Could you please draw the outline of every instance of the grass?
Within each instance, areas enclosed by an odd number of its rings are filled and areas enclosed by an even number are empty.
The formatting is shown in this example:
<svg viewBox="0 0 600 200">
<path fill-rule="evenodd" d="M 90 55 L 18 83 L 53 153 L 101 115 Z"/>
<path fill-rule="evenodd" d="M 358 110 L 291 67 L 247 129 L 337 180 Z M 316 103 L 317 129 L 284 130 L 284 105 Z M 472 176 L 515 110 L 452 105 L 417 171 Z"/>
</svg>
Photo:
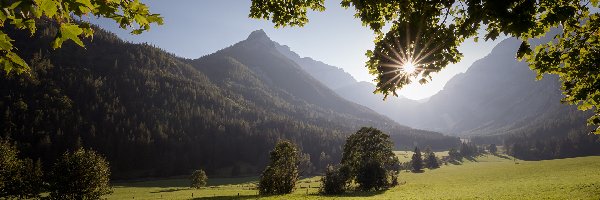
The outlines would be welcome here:
<svg viewBox="0 0 600 200">
<path fill-rule="evenodd" d="M 423 173 L 400 172 L 400 185 L 383 192 L 354 192 L 341 196 L 323 196 L 317 195 L 319 182 L 317 177 L 302 180 L 292 195 L 260 197 L 260 199 L 404 199 L 600 199 L 600 156 L 596 156 L 542 161 L 515 161 L 494 156 L 480 157 L 475 161 L 466 161 L 461 165 L 450 165 L 434 170 L 427 170 Z M 209 179 L 209 187 L 197 190 L 187 188 L 188 180 L 176 179 L 115 184 L 114 193 L 106 198 L 111 199 L 173 199 L 255 199 L 259 198 L 255 189 L 256 177 L 223 179 Z"/>
</svg>

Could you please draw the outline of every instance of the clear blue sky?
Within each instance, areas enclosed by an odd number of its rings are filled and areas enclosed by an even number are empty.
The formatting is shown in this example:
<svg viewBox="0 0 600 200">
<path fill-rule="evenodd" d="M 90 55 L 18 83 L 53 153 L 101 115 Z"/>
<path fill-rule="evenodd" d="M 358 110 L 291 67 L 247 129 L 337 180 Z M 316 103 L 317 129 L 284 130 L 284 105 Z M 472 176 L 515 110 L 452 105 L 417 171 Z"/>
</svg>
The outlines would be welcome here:
<svg viewBox="0 0 600 200">
<path fill-rule="evenodd" d="M 145 1 L 153 13 L 161 14 L 165 20 L 165 24 L 161 26 L 153 26 L 150 31 L 139 35 L 130 35 L 128 31 L 121 30 L 112 22 L 105 20 L 91 20 L 96 24 L 115 33 L 125 40 L 133 42 L 148 42 L 184 58 L 196 58 L 211 53 L 245 39 L 252 30 L 263 29 L 271 39 L 281 44 L 288 45 L 294 51 L 303 56 L 312 58 L 342 68 L 360 81 L 372 81 L 372 77 L 363 65 L 367 59 L 364 54 L 367 50 L 373 48 L 373 34 L 371 30 L 362 26 L 360 20 L 353 18 L 354 10 L 341 8 L 338 0 L 326 0 L 326 12 L 309 12 L 309 23 L 303 27 L 290 27 L 275 29 L 271 21 L 252 19 L 248 18 L 250 1 L 230 0 L 183 0 L 171 1 L 158 0 L 154 1 Z M 426 98 L 438 92 L 451 77 L 466 70 L 474 61 L 487 55 L 499 41 L 492 42 L 483 42 L 475 43 L 471 41 L 466 42 L 460 49 L 465 55 L 462 62 L 449 67 L 433 77 L 433 82 L 423 85 L 417 83 L 410 85 L 398 92 L 409 99 L 421 99 Z"/>
</svg>

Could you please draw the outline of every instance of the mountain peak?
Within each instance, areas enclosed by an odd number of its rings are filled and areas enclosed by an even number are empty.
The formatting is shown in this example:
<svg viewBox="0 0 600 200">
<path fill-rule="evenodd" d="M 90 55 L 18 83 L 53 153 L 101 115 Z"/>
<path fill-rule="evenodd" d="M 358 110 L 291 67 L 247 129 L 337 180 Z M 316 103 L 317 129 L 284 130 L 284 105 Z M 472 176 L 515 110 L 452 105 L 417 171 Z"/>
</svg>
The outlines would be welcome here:
<svg viewBox="0 0 600 200">
<path fill-rule="evenodd" d="M 250 34 L 247 39 L 247 40 L 264 39 L 270 40 L 270 39 L 264 31 L 263 29 L 258 29 L 260 30 L 256 30 L 251 33 Z"/>
</svg>

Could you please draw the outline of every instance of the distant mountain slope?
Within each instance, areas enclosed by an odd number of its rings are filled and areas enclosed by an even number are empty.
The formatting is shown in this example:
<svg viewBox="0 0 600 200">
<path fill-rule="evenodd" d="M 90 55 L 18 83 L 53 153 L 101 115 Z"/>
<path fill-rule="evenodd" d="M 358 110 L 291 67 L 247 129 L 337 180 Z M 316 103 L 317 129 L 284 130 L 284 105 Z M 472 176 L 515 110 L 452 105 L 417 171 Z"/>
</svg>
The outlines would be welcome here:
<svg viewBox="0 0 600 200">
<path fill-rule="evenodd" d="M 268 159 L 268 153 L 277 140 L 286 139 L 293 141 L 309 154 L 314 165 L 321 169 L 332 160 L 339 159 L 342 145 L 346 136 L 361 126 L 373 126 L 384 130 L 390 134 L 398 146 L 427 145 L 441 149 L 456 145 L 458 139 L 433 132 L 417 130 L 402 126 L 362 106 L 346 101 L 307 74 L 292 61 L 275 50 L 270 39 L 260 32 L 252 33 L 248 39 L 211 55 L 195 60 L 182 59 L 155 47 L 145 44 L 133 44 L 122 41 L 113 34 L 97 29 L 93 41 L 87 41 L 85 50 L 69 42 L 55 51 L 48 46 L 57 30 L 55 25 L 43 24 L 36 35 L 31 36 L 25 32 L 8 28 L 6 32 L 15 38 L 19 53 L 31 63 L 32 73 L 28 75 L 0 74 L 0 112 L 2 116 L 2 137 L 15 139 L 26 156 L 40 158 L 47 165 L 66 150 L 82 147 L 95 149 L 107 157 L 111 164 L 114 179 L 189 174 L 190 170 L 204 168 L 212 176 L 254 175 L 260 172 Z"/>
<path fill-rule="evenodd" d="M 573 112 L 575 107 L 559 103 L 562 96 L 557 76 L 546 75 L 542 80 L 536 81 L 534 72 L 529 69 L 526 63 L 516 61 L 515 53 L 520 43 L 515 39 L 511 38 L 503 41 L 496 46 L 489 55 L 475 62 L 464 74 L 460 74 L 451 79 L 442 90 L 428 101 L 411 108 L 402 107 L 398 115 L 392 117 L 397 121 L 418 128 L 460 135 L 491 135 L 508 133 L 531 128 L 538 125 L 533 123 L 542 123 L 564 118 L 569 113 L 574 113 L 581 122 L 585 122 L 585 118 L 588 113 L 580 112 Z M 581 123 L 576 123 L 573 128 L 581 129 Z"/>
<path fill-rule="evenodd" d="M 309 57 L 302 57 L 295 52 L 292 51 L 288 46 L 275 43 L 275 47 L 281 54 L 294 61 L 305 71 L 319 81 L 342 97 L 350 101 L 367 107 L 379 113 L 389 117 L 396 116 L 399 107 L 410 107 L 419 102 L 400 97 L 390 97 L 384 102 L 382 94 L 372 94 L 375 89 L 375 85 L 371 83 L 362 81 L 357 81 L 351 75 L 340 68 L 317 61 Z"/>
<path fill-rule="evenodd" d="M 355 84 L 357 81 L 351 75 L 340 68 L 323 63 L 324 62 L 317 61 L 309 57 L 302 57 L 296 53 L 290 50 L 288 46 L 277 44 L 275 44 L 275 48 L 283 55 L 297 63 L 301 68 L 326 86 L 333 90 Z"/>
<path fill-rule="evenodd" d="M 479 60 L 472 65 L 467 72 L 453 77 L 438 94 L 430 97 L 428 101 L 420 102 L 402 98 L 391 98 L 382 102 L 383 96 L 371 93 L 375 90 L 375 85 L 367 82 L 356 82 L 350 75 L 339 68 L 321 63 L 310 58 L 302 58 L 287 47 L 279 45 L 278 50 L 292 60 L 300 60 L 298 64 L 317 79 L 322 82 L 341 96 L 351 101 L 368 107 L 379 113 L 387 116 L 399 123 L 415 128 L 465 136 L 472 135 L 491 135 L 512 134 L 528 132 L 537 132 L 542 130 L 564 134 L 571 130 L 585 130 L 585 120 L 589 113 L 576 111 L 575 107 L 559 103 L 562 96 L 557 77 L 548 75 L 541 80 L 536 81 L 534 72 L 529 69 L 526 63 L 516 61 L 515 53 L 520 43 L 515 39 L 511 38 L 499 43 L 488 56 Z M 551 121 L 555 122 L 552 127 L 546 123 Z M 554 131 L 548 129 L 555 126 Z"/>
</svg>

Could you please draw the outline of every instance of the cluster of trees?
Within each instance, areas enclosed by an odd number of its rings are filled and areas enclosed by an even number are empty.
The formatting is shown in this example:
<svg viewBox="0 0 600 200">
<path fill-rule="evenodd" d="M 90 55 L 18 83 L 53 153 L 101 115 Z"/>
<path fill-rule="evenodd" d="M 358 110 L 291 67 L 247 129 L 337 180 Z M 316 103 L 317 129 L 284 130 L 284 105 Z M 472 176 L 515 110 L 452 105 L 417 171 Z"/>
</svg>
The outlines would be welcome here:
<svg viewBox="0 0 600 200">
<path fill-rule="evenodd" d="M 399 161 L 392 151 L 393 145 L 388 136 L 379 130 L 372 128 L 363 127 L 360 130 L 348 137 L 344 149 L 343 157 L 341 162 L 338 166 L 329 165 L 325 171 L 322 181 L 320 192 L 324 194 L 340 194 L 345 192 L 351 188 L 351 183 L 355 183 L 359 186 L 356 189 L 363 191 L 380 190 L 394 186 L 398 184 L 397 178 L 399 169 Z M 270 154 L 270 164 L 266 167 L 261 176 L 259 182 L 258 187 L 260 195 L 285 194 L 291 193 L 294 189 L 300 175 L 299 168 L 302 164 L 302 154 L 295 145 L 289 141 L 279 141 Z"/>
<path fill-rule="evenodd" d="M 455 164 L 459 164 L 462 160 L 464 158 L 471 159 L 482 154 L 486 153 L 484 148 L 474 143 L 469 141 L 470 142 L 462 142 L 458 148 L 453 148 L 449 149 L 448 156 L 443 159 L 444 163 L 448 163 L 447 162 Z M 495 148 L 495 145 L 492 146 Z"/>
<path fill-rule="evenodd" d="M 462 157 L 468 157 L 470 158 L 478 156 L 485 152 L 484 149 L 472 142 L 464 142 L 460 144 L 459 152 Z"/>
<path fill-rule="evenodd" d="M 598 135 L 590 134 L 587 132 L 571 132 L 567 137 L 559 138 L 552 137 L 543 139 L 535 139 L 524 136 L 521 137 L 515 136 L 505 139 L 504 145 L 507 154 L 523 160 L 541 160 L 561 158 L 566 158 L 582 156 L 596 155 L 600 154 L 600 138 Z"/>
<path fill-rule="evenodd" d="M 422 154 L 419 148 L 415 147 L 410 163 L 410 170 L 413 172 L 418 173 L 423 172 L 423 169 L 426 168 L 431 169 L 435 169 L 440 167 L 440 160 L 435 154 L 429 147 Z"/>
<path fill-rule="evenodd" d="M 79 149 L 73 152 L 65 152 L 54 164 L 46 175 L 39 160 L 34 164 L 32 160 L 25 158 L 23 159 L 19 158 L 19 152 L 15 144 L 7 140 L 0 139 L 0 198 L 14 199 L 20 199 L 39 198 L 42 192 L 47 192 L 50 199 L 100 199 L 101 196 L 112 193 L 109 183 L 110 171 L 109 165 L 105 158 L 91 150 Z"/>
</svg>

